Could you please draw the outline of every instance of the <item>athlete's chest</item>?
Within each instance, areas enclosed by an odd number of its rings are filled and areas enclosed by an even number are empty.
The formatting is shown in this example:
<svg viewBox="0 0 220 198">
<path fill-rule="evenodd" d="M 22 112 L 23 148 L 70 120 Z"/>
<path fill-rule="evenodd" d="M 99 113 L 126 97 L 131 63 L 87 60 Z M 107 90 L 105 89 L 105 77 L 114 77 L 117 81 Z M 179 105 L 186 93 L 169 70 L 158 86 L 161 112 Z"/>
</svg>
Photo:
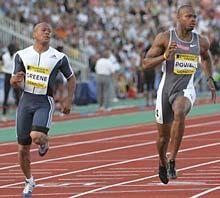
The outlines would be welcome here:
<svg viewBox="0 0 220 198">
<path fill-rule="evenodd" d="M 41 53 L 43 54 L 36 53 L 32 53 L 27 56 L 23 56 L 22 58 L 24 65 L 27 71 L 30 67 L 32 67 L 42 69 L 42 70 L 45 69 L 49 71 L 51 71 L 57 64 L 59 60 L 57 56 L 55 54 L 51 53 Z"/>
<path fill-rule="evenodd" d="M 195 73 L 197 68 L 198 68 L 198 65 L 200 57 L 200 52 L 199 47 L 197 42 L 186 43 L 178 41 L 177 42 L 177 50 L 176 48 L 173 54 L 174 66 L 173 72 L 176 74 L 190 74 L 190 75 Z"/>
<path fill-rule="evenodd" d="M 32 87 L 37 88 L 42 90 L 46 90 L 49 82 L 49 79 L 51 75 L 53 70 L 59 62 L 59 60 L 60 60 L 56 54 L 52 52 L 52 53 L 48 50 L 49 51 L 40 54 L 35 51 L 32 51 L 32 53 L 25 53 L 21 54 L 21 57 L 25 68 L 26 74 L 25 79 L 26 86 L 31 88 Z"/>
</svg>

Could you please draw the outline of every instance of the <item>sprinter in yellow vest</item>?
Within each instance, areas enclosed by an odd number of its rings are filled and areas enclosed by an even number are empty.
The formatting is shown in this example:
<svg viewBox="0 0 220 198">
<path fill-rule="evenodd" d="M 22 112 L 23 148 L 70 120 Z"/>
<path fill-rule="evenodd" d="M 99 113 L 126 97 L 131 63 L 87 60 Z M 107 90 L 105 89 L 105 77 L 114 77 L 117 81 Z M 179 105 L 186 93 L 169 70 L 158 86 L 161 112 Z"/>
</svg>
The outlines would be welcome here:
<svg viewBox="0 0 220 198">
<path fill-rule="evenodd" d="M 25 181 L 25 187 L 23 191 L 23 197 L 30 197 L 32 193 L 33 188 L 35 185 L 34 179 L 31 172 L 30 161 L 30 149 L 32 141 L 39 146 L 39 155 L 44 156 L 48 150 L 48 136 L 47 134 L 51 125 L 53 112 L 54 112 L 53 88 L 58 71 L 62 72 L 67 80 L 68 95 L 61 108 L 62 112 L 66 114 L 70 112 L 73 101 L 73 99 L 75 88 L 75 77 L 66 55 L 49 46 L 52 30 L 51 26 L 46 23 L 40 23 L 35 26 L 33 34 L 35 41 L 34 45 L 19 51 L 15 54 L 13 77 L 12 75 L 11 82 L 12 86 L 17 87 L 23 82 L 24 86 L 24 91 L 19 103 L 17 111 L 17 120 L 16 125 L 18 146 L 18 153 L 20 166 L 26 178 Z"/>
</svg>

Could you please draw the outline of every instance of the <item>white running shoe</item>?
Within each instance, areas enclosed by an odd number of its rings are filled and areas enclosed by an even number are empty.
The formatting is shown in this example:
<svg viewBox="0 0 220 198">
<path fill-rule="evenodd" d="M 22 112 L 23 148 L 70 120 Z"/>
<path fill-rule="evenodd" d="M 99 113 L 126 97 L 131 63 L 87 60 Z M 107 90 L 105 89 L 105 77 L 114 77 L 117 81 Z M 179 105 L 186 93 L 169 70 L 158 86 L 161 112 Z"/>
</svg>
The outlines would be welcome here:
<svg viewBox="0 0 220 198">
<path fill-rule="evenodd" d="M 25 183 L 25 187 L 22 194 L 23 196 L 23 198 L 29 198 L 33 195 L 32 194 L 33 189 L 36 185 L 34 181 L 34 179 L 32 182 L 27 180 L 26 178 Z"/>
<path fill-rule="evenodd" d="M 46 144 L 40 145 L 38 151 L 39 155 L 42 157 L 46 154 L 49 149 L 49 145 L 47 142 Z"/>
</svg>

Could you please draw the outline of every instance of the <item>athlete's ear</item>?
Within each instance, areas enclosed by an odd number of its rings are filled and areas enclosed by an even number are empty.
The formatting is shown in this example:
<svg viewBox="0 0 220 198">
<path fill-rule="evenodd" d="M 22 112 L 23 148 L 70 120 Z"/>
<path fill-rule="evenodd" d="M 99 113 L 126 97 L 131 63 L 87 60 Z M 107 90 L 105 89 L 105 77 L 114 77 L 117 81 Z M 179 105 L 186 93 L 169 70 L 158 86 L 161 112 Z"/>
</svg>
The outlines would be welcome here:
<svg viewBox="0 0 220 198">
<path fill-rule="evenodd" d="M 176 17 L 177 21 L 178 20 L 180 19 L 180 14 L 181 13 L 177 12 Z"/>
</svg>

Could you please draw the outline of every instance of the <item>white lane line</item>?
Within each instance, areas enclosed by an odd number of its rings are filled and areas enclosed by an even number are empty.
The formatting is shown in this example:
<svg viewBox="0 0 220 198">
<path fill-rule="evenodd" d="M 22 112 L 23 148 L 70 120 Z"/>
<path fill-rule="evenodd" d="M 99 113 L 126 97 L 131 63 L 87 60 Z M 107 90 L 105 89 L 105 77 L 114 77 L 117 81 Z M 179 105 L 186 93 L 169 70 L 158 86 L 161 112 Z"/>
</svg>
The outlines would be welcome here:
<svg viewBox="0 0 220 198">
<path fill-rule="evenodd" d="M 95 189 L 74 195 L 68 198 L 75 198 L 79 197 L 93 193 L 103 190 L 109 189 L 110 188 L 124 185 L 136 182 L 142 181 L 148 179 L 157 177 L 159 175 L 154 175 L 146 177 L 133 180 L 126 181 L 124 182 L 116 183 L 111 185 L 105 186 Z M 208 163 L 203 163 L 187 167 L 180 169 L 177 171 L 181 171 L 190 169 L 199 167 L 211 164 L 220 162 L 220 160 L 214 160 L 216 161 L 206 162 Z"/>
<path fill-rule="evenodd" d="M 116 160 L 65 160 L 65 163 L 92 163 L 96 162 L 94 163 L 99 162 L 106 162 L 104 163 L 111 162 L 118 162 L 122 160 L 118 159 Z M 50 164 L 63 164 L 63 162 L 61 161 L 56 161 L 54 162 L 50 162 Z"/>
<path fill-rule="evenodd" d="M 124 164 L 132 162 L 134 162 L 147 159 L 151 159 L 159 156 L 157 155 L 151 155 L 153 156 L 149 156 L 138 158 L 136 158 L 128 160 L 115 163 L 113 163 L 102 165 L 92 167 L 84 169 L 73 171 L 65 173 L 54 175 L 37 179 L 34 181 L 40 181 L 55 178 L 64 176 L 74 174 L 88 171 L 92 170 L 96 170 L 96 169 L 108 167 L 118 165 Z M 179 152 L 183 152 L 195 150 L 199 150 L 198 149 L 210 147 L 220 145 L 220 142 L 216 142 L 218 143 L 215 143 L 199 146 L 186 149 L 179 150 Z M 0 187 L 1 188 L 5 188 L 18 185 L 23 184 L 23 182 L 17 182 L 19 183 L 14 183 L 1 186 Z M 184 168 L 182 169 L 178 169 L 181 170 L 186 170 L 189 168 Z M 154 175 L 155 176 L 151 176 L 148 178 L 152 178 L 156 176 Z M 191 167 L 197 167 L 195 166 L 197 165 L 193 166 Z"/>
<path fill-rule="evenodd" d="M 132 134 L 121 135 L 104 138 L 91 140 L 79 142 L 71 143 L 67 144 L 63 144 L 55 146 L 50 146 L 51 149 L 61 148 L 73 146 L 87 144 L 99 142 L 112 140 L 126 138 L 133 137 L 137 136 L 146 135 L 157 133 L 157 130 L 150 130 L 152 131 L 136 133 Z M 211 121 L 213 122 L 208 122 L 199 124 L 195 124 L 189 125 L 185 128 L 193 128 L 199 126 L 213 125 L 219 123 L 220 123 L 220 121 Z M 3 157 L 13 155 L 17 155 L 17 152 L 12 152 L 8 153 L 0 154 L 0 157 Z M 195 134 L 190 137 L 195 137 L 200 136 L 200 134 Z M 34 152 L 38 150 L 39 149 L 31 149 L 31 152 Z M 212 132 L 208 133 L 210 132 L 207 132 L 207 135 L 212 134 Z M 137 128 L 132 126 L 131 128 Z M 213 132 L 216 133 L 214 130 Z"/>
<path fill-rule="evenodd" d="M 91 178 L 99 176 L 100 177 L 112 177 L 110 178 L 116 177 L 120 177 L 133 176 L 137 176 L 140 174 L 134 174 L 128 173 L 130 174 L 99 174 L 101 175 L 95 174 L 89 174 L 91 175 L 85 174 L 81 174 L 83 175 L 78 174 L 77 177 L 79 178 L 90 177 Z"/>
<path fill-rule="evenodd" d="M 130 128 L 139 126 L 143 126 L 156 125 L 151 123 L 154 121 L 147 123 L 142 123 L 129 126 L 125 126 L 113 127 L 110 129 L 101 129 L 86 131 L 80 131 L 75 133 L 74 135 L 80 135 L 95 133 L 99 133 L 105 131 L 110 131 L 114 129 L 116 129 L 115 130 L 129 127 Z M 195 116 L 190 116 L 186 118 L 187 122 L 189 120 L 197 120 L 201 118 L 201 119 L 206 118 L 215 118 L 215 117 L 220 115 L 220 114 L 216 113 L 212 113 L 214 114 L 203 115 Z M 63 134 L 56 136 L 53 137 L 57 138 L 68 137 L 73 135 L 73 134 Z M 14 126 L 11 126 L 7 127 L 0 127 L 0 131 L 2 130 L 9 129 L 13 129 L 16 127 Z M 53 123 L 57 124 L 58 123 L 66 122 L 70 122 L 75 119 L 71 119 L 73 120 L 65 120 L 53 122 Z M 16 142 L 11 142 L 8 144 L 16 144 Z M 7 143 L 0 143 L 0 147 L 2 144 L 6 144 L 7 146 Z M 90 119 L 92 118 L 87 118 Z M 98 116 L 97 118 L 99 118 Z"/>
<path fill-rule="evenodd" d="M 152 130 L 152 131 L 136 133 L 135 134 L 119 135 L 111 137 L 104 138 L 91 140 L 84 141 L 71 143 L 67 144 L 63 144 L 55 146 L 50 146 L 50 149 L 61 148 L 74 146 L 86 144 L 95 143 L 99 142 L 112 140 L 117 139 L 127 138 L 136 136 L 145 135 L 153 134 L 157 131 L 156 130 Z M 2 157 L 16 154 L 17 156 L 17 152 L 12 152 L 10 153 L 0 154 L 0 157 Z M 39 149 L 32 149 L 31 152 L 37 151 Z"/>
<path fill-rule="evenodd" d="M 136 128 L 142 126 L 140 127 L 147 126 L 153 126 L 156 124 L 148 123 L 142 123 L 140 124 L 133 125 L 127 126 L 122 126 L 104 129 L 101 129 L 89 131 L 82 131 L 77 133 L 71 134 L 66 134 L 55 136 L 51 136 L 50 139 L 57 139 L 65 137 L 83 136 L 90 134 L 103 133 L 110 132 L 118 130 L 122 130 Z M 198 124 L 187 125 L 186 128 L 196 127 L 213 124 L 218 124 L 220 121 L 207 121 L 209 122 L 205 122 Z M 187 118 L 187 120 L 195 120 L 200 118 L 204 118 L 209 117 L 207 118 L 214 117 L 218 116 L 218 114 L 214 114 L 212 115 L 208 115 L 210 116 L 205 115 L 193 117 L 191 118 Z M 4 143 L 0 143 L 0 147 L 2 146 L 15 145 L 16 147 L 17 143 L 15 142 L 8 142 Z M 12 152 L 11 154 L 17 154 L 16 152 Z M 31 150 L 34 151 L 36 151 L 36 149 Z M 157 130 L 154 131 L 157 132 Z M 0 130 L 1 132 L 1 127 Z M 1 154 L 0 156 L 1 158 Z"/>
<path fill-rule="evenodd" d="M 93 181 L 96 180 L 101 180 L 101 182 L 100 181 L 99 181 L 95 183 L 105 183 L 107 182 L 102 182 L 104 180 L 108 180 L 112 181 L 112 178 L 107 177 L 105 178 L 95 177 L 97 178 L 94 177 L 93 179 L 92 177 Z M 64 179 L 60 178 L 58 178 L 58 180 L 63 181 L 79 181 L 79 178 L 69 178 L 65 179 L 64 177 Z M 80 181 L 91 181 L 91 179 L 92 178 L 80 178 Z M 114 180 L 120 180 L 124 178 L 122 178 L 114 178 Z"/>
<path fill-rule="evenodd" d="M 101 150 L 90 152 L 74 155 L 64 156 L 66 157 L 53 158 L 45 160 L 38 161 L 30 163 L 33 165 L 34 164 L 39 164 L 47 162 L 51 162 L 59 160 L 63 160 L 79 157 L 90 155 L 103 153 L 108 152 L 110 152 L 120 150 L 131 148 L 138 147 L 140 147 L 153 144 L 156 142 L 154 141 L 150 142 L 138 144 L 135 144 L 121 147 L 117 147 L 108 149 Z M 5 170 L 7 169 L 19 167 L 19 165 L 15 165 L 11 166 L 5 167 L 0 168 L 0 170 Z"/>
<path fill-rule="evenodd" d="M 192 196 L 191 198 L 197 198 L 201 196 L 209 193 L 217 190 L 220 190 L 220 186 L 219 186 L 212 188 L 202 192 L 198 194 Z"/>
<path fill-rule="evenodd" d="M 108 171 L 110 170 L 104 171 L 94 171 L 94 173 L 99 174 L 106 174 L 104 173 L 108 174 L 123 173 L 132 173 L 130 172 L 135 173 L 146 173 L 146 170 L 145 170 L 141 169 L 143 170 L 122 170 Z"/>
<path fill-rule="evenodd" d="M 143 146 L 155 144 L 155 141 L 151 141 L 151 142 L 142 143 L 138 144 L 128 145 L 129 146 L 118 147 L 107 149 L 94 151 L 80 154 L 74 155 L 64 156 L 66 157 L 52 158 L 50 159 L 33 162 L 32 161 L 32 165 L 35 164 L 39 164 L 47 162 L 51 162 L 61 160 L 71 159 L 73 158 L 85 156 L 89 155 L 98 154 L 102 153 L 115 151 L 120 150 L 137 147 L 141 147 Z M 220 130 L 215 130 L 217 131 L 213 131 L 201 133 L 196 135 L 197 134 L 190 135 L 186 135 L 183 139 L 194 137 L 210 135 L 211 134 L 219 133 L 220 131 Z M 0 170 L 5 170 L 7 169 L 19 167 L 18 163 L 17 165 L 8 166 L 4 167 L 1 167 Z M 77 144 L 81 142 L 76 143 Z M 114 136 L 113 138 L 115 138 Z M 95 139 L 94 141 L 96 141 Z M 190 148 L 189 149 L 190 151 Z"/>
</svg>

